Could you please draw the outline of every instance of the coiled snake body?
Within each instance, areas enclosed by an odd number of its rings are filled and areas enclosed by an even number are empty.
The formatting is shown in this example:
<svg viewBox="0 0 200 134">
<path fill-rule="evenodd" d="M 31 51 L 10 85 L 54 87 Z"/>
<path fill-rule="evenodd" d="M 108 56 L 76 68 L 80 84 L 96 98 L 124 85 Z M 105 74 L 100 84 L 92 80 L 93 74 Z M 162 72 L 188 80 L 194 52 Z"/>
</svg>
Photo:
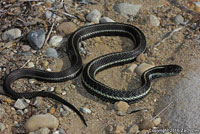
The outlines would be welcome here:
<svg viewBox="0 0 200 134">
<path fill-rule="evenodd" d="M 54 82 L 61 82 L 69 80 L 74 78 L 80 74 L 82 70 L 82 60 L 80 55 L 78 46 L 79 42 L 93 37 L 102 36 L 121 36 L 126 37 L 132 40 L 135 46 L 132 50 L 124 52 L 119 52 L 107 54 L 97 58 L 88 63 L 84 69 L 82 75 L 82 81 L 84 85 L 88 91 L 109 101 L 117 101 L 121 100 L 129 102 L 132 102 L 145 96 L 149 93 L 151 80 L 158 77 L 174 75 L 181 71 L 181 67 L 177 65 L 172 65 L 158 66 L 150 69 L 144 72 L 141 78 L 142 82 L 142 86 L 140 88 L 134 89 L 130 91 L 116 90 L 109 87 L 95 80 L 95 75 L 100 71 L 110 67 L 127 63 L 133 62 L 137 56 L 145 50 L 146 46 L 146 42 L 144 34 L 137 28 L 131 25 L 120 23 L 107 23 L 103 24 L 96 24 L 83 27 L 74 32 L 70 37 L 66 46 L 68 55 L 71 63 L 71 67 L 64 70 L 60 72 L 51 72 L 43 71 L 35 69 L 19 69 L 12 72 L 6 76 L 4 83 L 4 92 L 14 99 L 23 98 L 31 99 L 37 96 L 48 97 L 53 99 L 67 106 L 77 113 L 86 126 L 87 125 L 85 119 L 75 107 L 60 97 L 50 92 L 44 91 L 39 91 L 20 93 L 15 91 L 11 88 L 11 84 L 16 80 L 22 78 L 33 78 L 41 81 Z"/>
</svg>

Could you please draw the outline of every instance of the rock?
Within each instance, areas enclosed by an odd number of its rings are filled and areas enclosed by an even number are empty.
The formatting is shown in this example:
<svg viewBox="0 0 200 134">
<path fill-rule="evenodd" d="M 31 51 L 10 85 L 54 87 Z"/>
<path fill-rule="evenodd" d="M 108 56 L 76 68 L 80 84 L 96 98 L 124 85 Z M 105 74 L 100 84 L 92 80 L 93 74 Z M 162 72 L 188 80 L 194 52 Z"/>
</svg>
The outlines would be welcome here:
<svg viewBox="0 0 200 134">
<path fill-rule="evenodd" d="M 36 97 L 34 102 L 33 105 L 37 107 L 38 107 L 42 104 L 43 100 L 43 98 L 41 97 Z"/>
<path fill-rule="evenodd" d="M 23 100 L 25 99 L 17 99 L 17 100 L 14 105 L 15 108 L 18 109 L 22 109 L 20 110 L 27 108 L 28 106 L 28 104 Z"/>
<path fill-rule="evenodd" d="M 153 128 L 154 126 L 153 122 L 147 119 L 144 119 L 143 121 L 138 124 L 140 130 L 148 130 Z"/>
<path fill-rule="evenodd" d="M 116 115 L 117 114 L 119 116 L 123 116 L 127 115 L 127 111 L 117 111 Z"/>
<path fill-rule="evenodd" d="M 146 58 L 145 56 L 146 55 L 142 53 L 142 55 L 141 53 L 138 57 L 137 55 L 136 61 L 139 62 L 144 62 Z"/>
<path fill-rule="evenodd" d="M 59 129 L 59 134 L 65 134 L 67 133 L 63 130 L 65 129 L 59 128 L 58 131 Z"/>
<path fill-rule="evenodd" d="M 57 49 L 52 48 L 48 48 L 46 51 L 46 55 L 49 57 L 58 58 L 58 54 L 56 50 Z"/>
<path fill-rule="evenodd" d="M 45 33 L 43 29 L 36 29 L 38 30 L 34 30 L 28 33 L 27 38 L 28 42 L 29 42 L 31 47 L 36 50 L 41 49 L 44 43 L 45 39 Z"/>
<path fill-rule="evenodd" d="M 29 79 L 29 83 L 32 84 L 33 84 L 37 81 L 34 79 Z"/>
<path fill-rule="evenodd" d="M 56 14 L 52 13 L 51 11 L 47 11 L 45 14 L 45 15 L 47 19 L 51 19 L 56 18 Z"/>
<path fill-rule="evenodd" d="M 141 63 L 136 69 L 136 73 L 140 76 L 147 70 L 155 66 L 153 65 L 152 65 L 145 63 Z"/>
<path fill-rule="evenodd" d="M 77 28 L 75 24 L 72 22 L 65 22 L 61 23 L 58 27 L 58 31 L 67 35 L 69 35 L 73 33 Z"/>
<path fill-rule="evenodd" d="M 149 130 L 143 130 L 138 133 L 139 134 L 149 134 Z"/>
<path fill-rule="evenodd" d="M 1 107 L 0 108 L 0 119 L 4 116 L 5 112 L 5 109 Z"/>
<path fill-rule="evenodd" d="M 150 24 L 153 26 L 160 26 L 160 22 L 158 18 L 156 16 L 152 15 L 150 15 L 149 18 Z"/>
<path fill-rule="evenodd" d="M 117 125 L 114 132 L 116 134 L 120 134 L 125 132 L 125 127 L 123 126 Z"/>
<path fill-rule="evenodd" d="M 4 124 L 2 123 L 0 123 L 0 132 L 3 132 L 5 129 L 6 128 Z"/>
<path fill-rule="evenodd" d="M 25 113 L 21 110 L 17 110 L 17 115 L 23 115 Z"/>
<path fill-rule="evenodd" d="M 137 64 L 131 64 L 126 70 L 127 73 L 133 73 L 135 70 L 137 66 Z"/>
<path fill-rule="evenodd" d="M 184 23 L 184 19 L 182 15 L 177 15 L 174 20 L 175 22 L 175 23 L 179 24 L 183 24 Z"/>
<path fill-rule="evenodd" d="M 44 62 L 43 60 L 42 66 L 43 68 L 47 68 L 49 64 L 49 62 L 45 60 Z"/>
<path fill-rule="evenodd" d="M 57 94 L 62 94 L 62 89 L 60 88 L 56 88 L 55 91 Z"/>
<path fill-rule="evenodd" d="M 128 108 L 130 107 L 129 104 L 123 101 L 117 101 L 119 102 L 115 102 L 114 106 L 115 110 L 125 112 L 127 112 Z"/>
<path fill-rule="evenodd" d="M 69 111 L 64 111 L 60 112 L 60 113 L 62 117 L 67 117 L 65 116 L 69 115 Z"/>
<path fill-rule="evenodd" d="M 49 46 L 50 45 L 53 47 L 58 47 L 62 44 L 63 38 L 64 37 L 60 36 L 57 35 L 52 37 L 51 38 L 49 42 Z"/>
<path fill-rule="evenodd" d="M 56 108 L 55 107 L 51 107 L 49 111 L 50 114 L 55 114 L 56 110 Z"/>
<path fill-rule="evenodd" d="M 106 131 L 110 133 L 114 130 L 114 129 L 113 125 L 109 125 L 106 127 Z"/>
<path fill-rule="evenodd" d="M 86 17 L 86 21 L 87 20 L 90 22 L 99 23 L 100 17 L 101 19 L 101 14 L 97 9 L 93 9 Z"/>
<path fill-rule="evenodd" d="M 38 134 L 49 134 L 50 132 L 51 131 L 47 128 L 41 128 L 33 133 Z"/>
<path fill-rule="evenodd" d="M 71 111 L 71 110 L 68 106 L 64 105 L 62 105 L 63 109 L 66 111 L 72 112 Z"/>
<path fill-rule="evenodd" d="M 81 108 L 80 111 L 85 114 L 90 114 L 91 112 L 91 110 L 87 108 Z"/>
<path fill-rule="evenodd" d="M 48 91 L 52 92 L 56 89 L 54 87 L 50 87 L 49 89 L 48 87 Z"/>
<path fill-rule="evenodd" d="M 115 22 L 115 21 L 107 17 L 101 17 L 100 22 L 101 23 L 111 22 Z"/>
<path fill-rule="evenodd" d="M 60 132 L 58 130 L 52 133 L 53 134 L 60 134 Z"/>
<path fill-rule="evenodd" d="M 161 123 L 161 118 L 157 118 L 153 120 L 154 125 L 157 126 Z"/>
<path fill-rule="evenodd" d="M 114 10 L 124 16 L 128 18 L 130 16 L 134 17 L 135 16 L 136 16 L 140 9 L 142 5 L 134 5 L 127 3 L 118 3 L 120 4 L 116 4 L 114 7 Z"/>
<path fill-rule="evenodd" d="M 130 134 L 134 134 L 138 132 L 139 130 L 138 124 L 137 126 L 136 124 L 132 126 L 131 127 L 128 132 Z"/>
<path fill-rule="evenodd" d="M 23 51 L 26 52 L 30 51 L 31 47 L 27 45 L 23 45 L 22 48 Z"/>
<path fill-rule="evenodd" d="M 38 115 L 34 115 L 26 121 L 25 126 L 25 128 L 28 132 L 38 130 L 40 128 L 48 128 L 57 130 L 56 129 L 58 128 L 59 122 L 56 117 L 50 114 L 40 114 Z"/>
<path fill-rule="evenodd" d="M 28 68 L 34 68 L 35 66 L 33 62 L 29 62 L 28 64 Z"/>
<path fill-rule="evenodd" d="M 2 35 L 2 39 L 5 41 L 14 40 L 20 37 L 21 37 L 21 30 L 17 28 L 13 28 L 15 29 L 11 29 L 7 31 L 5 31 Z"/>
</svg>

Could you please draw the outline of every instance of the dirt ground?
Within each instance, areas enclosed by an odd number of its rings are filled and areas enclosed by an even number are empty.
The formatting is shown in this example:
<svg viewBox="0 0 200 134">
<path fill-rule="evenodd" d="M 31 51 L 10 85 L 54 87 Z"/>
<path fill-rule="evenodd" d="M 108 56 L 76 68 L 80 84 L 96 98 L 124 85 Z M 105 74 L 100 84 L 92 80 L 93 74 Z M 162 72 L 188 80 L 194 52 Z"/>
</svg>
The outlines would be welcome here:
<svg viewBox="0 0 200 134">
<path fill-rule="evenodd" d="M 147 97 L 136 103 L 130 105 L 132 109 L 144 107 L 149 110 L 122 116 L 118 116 L 111 103 L 105 102 L 94 96 L 88 93 L 82 85 L 80 76 L 73 80 L 61 83 L 50 83 L 38 82 L 32 86 L 35 89 L 39 89 L 43 87 L 54 87 L 62 89 L 67 86 L 70 87 L 71 83 L 77 87 L 75 89 L 69 88 L 66 95 L 62 96 L 66 100 L 74 105 L 78 108 L 85 107 L 89 108 L 93 112 L 90 114 L 84 114 L 88 124 L 87 129 L 83 124 L 75 113 L 71 112 L 68 116 L 64 117 L 60 116 L 59 110 L 61 106 L 60 104 L 46 98 L 44 98 L 44 103 L 38 108 L 28 107 L 29 112 L 23 115 L 18 115 L 12 110 L 14 102 L 10 104 L 6 101 L 7 97 L 3 96 L 0 96 L 0 100 L 2 101 L 1 107 L 5 109 L 6 113 L 0 121 L 5 124 L 6 128 L 2 133 L 7 134 L 24 133 L 24 123 L 32 115 L 39 113 L 45 113 L 49 110 L 48 106 L 57 108 L 54 114 L 59 120 L 59 128 L 64 129 L 67 134 L 107 134 L 106 128 L 108 125 L 119 126 L 124 126 L 127 134 L 129 129 L 133 124 L 137 124 L 143 119 L 150 119 L 156 115 L 170 103 L 167 99 L 163 99 L 167 96 L 174 96 L 173 91 L 176 90 L 178 82 L 187 75 L 198 63 L 191 64 L 190 60 L 199 59 L 200 57 L 200 45 L 195 40 L 200 33 L 199 21 L 193 22 L 174 34 L 158 46 L 153 47 L 155 44 L 162 40 L 165 35 L 182 26 L 177 24 L 172 20 L 178 15 L 182 15 L 186 22 L 194 19 L 199 20 L 194 14 L 189 13 L 185 10 L 179 8 L 171 3 L 167 0 L 161 0 L 157 1 L 153 0 L 145 0 L 147 1 L 137 0 L 134 1 L 130 0 L 96 0 L 97 5 L 84 5 L 80 11 L 75 11 L 73 7 L 74 5 L 71 0 L 64 0 L 69 6 L 70 13 L 77 12 L 81 12 L 82 10 L 89 11 L 93 9 L 98 9 L 102 15 L 110 18 L 117 22 L 127 23 L 138 27 L 144 32 L 147 42 L 147 48 L 144 53 L 145 57 L 144 61 L 135 62 L 138 65 L 143 62 L 156 65 L 177 64 L 183 67 L 183 71 L 179 75 L 168 78 L 163 78 L 153 81 L 151 91 Z M 58 59 L 48 58 L 45 56 L 44 51 L 49 46 L 47 45 L 37 52 L 29 56 L 24 56 L 20 55 L 21 45 L 28 45 L 27 41 L 14 41 L 14 45 L 1 51 L 0 52 L 0 66 L 6 66 L 6 71 L 9 72 L 22 66 L 29 60 L 35 63 L 36 68 L 41 68 L 42 62 L 45 60 L 49 61 L 51 69 L 58 71 L 68 66 L 67 57 L 62 50 L 62 48 L 57 50 L 61 53 Z M 111 52 L 126 51 L 131 49 L 130 41 L 124 38 L 116 37 L 99 37 L 86 40 L 87 45 L 86 48 L 90 54 L 82 57 L 84 65 L 91 60 L 97 57 Z M 111 87 L 129 90 L 139 86 L 140 84 L 140 80 L 136 73 L 130 74 L 125 73 L 125 71 L 131 64 L 111 68 L 98 73 L 96 78 L 101 82 Z M 124 17 L 115 12 L 113 8 L 115 3 L 124 2 L 134 4 L 142 4 L 142 6 L 137 16 L 136 16 L 131 20 Z M 23 91 L 24 87 L 31 87 L 27 79 L 20 79 L 12 86 L 18 91 Z M 167 119 L 165 117 L 168 110 L 160 114 L 162 121 L 158 128 L 170 128 L 172 123 Z M 156 15 L 160 21 L 160 26 L 156 27 L 151 25 L 147 20 L 149 15 Z M 7 29 L 16 27 L 14 22 L 5 29 L 1 30 L 0 34 Z M 0 47 L 2 47 L 8 42 L 0 41 Z M 79 26 L 85 22 L 73 21 Z M 187 5 L 186 1 L 178 1 L 183 5 Z M 15 17 L 10 15 L 6 19 L 11 19 Z M 40 26 L 34 25 L 36 26 L 29 27 L 33 29 Z M 28 32 L 26 28 L 23 28 L 24 32 Z M 3 72 L 0 76 L 3 77 L 4 73 Z M 50 28 L 50 24 L 48 24 L 48 29 Z"/>
</svg>

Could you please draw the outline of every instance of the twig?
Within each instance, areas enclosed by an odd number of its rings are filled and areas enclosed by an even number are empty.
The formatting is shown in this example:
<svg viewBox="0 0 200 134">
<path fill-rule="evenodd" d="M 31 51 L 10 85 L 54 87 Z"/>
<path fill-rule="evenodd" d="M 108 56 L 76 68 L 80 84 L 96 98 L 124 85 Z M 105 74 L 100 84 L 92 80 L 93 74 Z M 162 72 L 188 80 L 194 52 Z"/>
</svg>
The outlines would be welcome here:
<svg viewBox="0 0 200 134">
<path fill-rule="evenodd" d="M 29 60 L 31 59 L 27 60 L 26 64 L 25 62 L 24 65 L 20 67 L 20 69 L 25 67 L 31 60 Z"/>
<path fill-rule="evenodd" d="M 172 100 L 167 106 L 163 109 L 155 116 L 150 120 L 154 120 L 156 118 L 166 110 L 173 102 Z"/>
<path fill-rule="evenodd" d="M 44 44 L 45 45 L 49 39 L 50 36 L 52 32 L 53 28 L 55 24 L 55 18 L 54 21 L 49 32 L 45 41 Z"/>
</svg>

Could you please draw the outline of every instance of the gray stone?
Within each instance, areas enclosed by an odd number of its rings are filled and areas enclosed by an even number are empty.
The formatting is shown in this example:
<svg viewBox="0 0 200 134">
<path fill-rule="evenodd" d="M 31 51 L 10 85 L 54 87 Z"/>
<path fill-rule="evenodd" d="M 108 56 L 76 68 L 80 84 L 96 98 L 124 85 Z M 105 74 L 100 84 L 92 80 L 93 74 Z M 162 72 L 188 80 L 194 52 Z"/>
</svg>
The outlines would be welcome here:
<svg viewBox="0 0 200 134">
<path fill-rule="evenodd" d="M 36 98 L 33 104 L 34 106 L 38 107 L 42 104 L 43 100 L 43 98 L 41 97 L 36 97 Z"/>
<path fill-rule="evenodd" d="M 69 115 L 69 111 L 62 111 L 61 114 L 62 117 L 67 117 L 65 116 Z"/>
<path fill-rule="evenodd" d="M 28 33 L 27 38 L 28 42 L 29 42 L 31 47 L 36 50 L 41 49 L 44 43 L 45 39 L 45 33 L 43 29 L 36 29 L 38 30 L 34 30 Z"/>
<path fill-rule="evenodd" d="M 47 128 L 40 128 L 39 130 L 35 131 L 35 134 L 49 134 L 50 132 L 51 131 Z"/>
<path fill-rule="evenodd" d="M 20 37 L 21 37 L 21 30 L 17 28 L 13 28 L 15 29 L 11 29 L 7 31 L 5 31 L 2 35 L 2 39 L 5 41 L 10 40 L 14 40 Z"/>
<path fill-rule="evenodd" d="M 81 108 L 80 111 L 85 114 L 90 114 L 91 112 L 91 110 L 87 108 Z"/>
<path fill-rule="evenodd" d="M 100 22 L 101 23 L 112 22 L 116 22 L 108 17 L 101 17 Z"/>
<path fill-rule="evenodd" d="M 174 20 L 175 22 L 175 23 L 179 24 L 183 24 L 184 23 L 184 19 L 182 15 L 177 15 Z"/>
<path fill-rule="evenodd" d="M 0 108 L 0 119 L 4 116 L 5 112 L 5 109 L 1 107 Z"/>
<path fill-rule="evenodd" d="M 96 9 L 95 9 L 91 11 L 86 17 L 87 20 L 91 22 L 98 23 L 99 23 L 100 17 L 101 17 L 101 13 Z"/>
<path fill-rule="evenodd" d="M 48 48 L 46 51 L 46 55 L 49 57 L 58 58 L 58 54 L 56 50 L 57 49 L 52 48 Z"/>
<path fill-rule="evenodd" d="M 0 123 L 0 132 L 3 132 L 5 129 L 6 128 L 4 124 L 2 123 Z"/>
<path fill-rule="evenodd" d="M 66 134 L 65 130 L 61 128 L 57 129 L 59 130 L 59 134 Z"/>
<path fill-rule="evenodd" d="M 59 123 L 58 119 L 54 116 L 50 114 L 40 114 L 38 115 L 34 115 L 26 121 L 25 125 L 25 129 L 29 132 L 37 130 L 40 128 L 44 128 L 57 129 L 59 124 Z"/>
<path fill-rule="evenodd" d="M 51 37 L 50 42 L 49 40 L 49 45 L 53 47 L 58 47 L 62 44 L 63 40 L 63 37 L 61 36 L 56 35 L 56 36 Z"/>
<path fill-rule="evenodd" d="M 124 16 L 128 18 L 130 16 L 134 17 L 135 16 L 137 15 L 142 5 L 134 5 L 127 3 L 118 3 L 120 4 L 116 4 L 114 7 L 114 10 Z"/>
<path fill-rule="evenodd" d="M 160 24 L 160 22 L 156 16 L 152 15 L 150 15 L 149 18 L 150 24 L 153 26 L 159 26 Z"/>
<path fill-rule="evenodd" d="M 22 99 L 17 99 L 17 100 L 14 105 L 15 108 L 18 109 L 22 109 L 20 110 L 27 108 L 28 106 L 28 104 Z"/>
<path fill-rule="evenodd" d="M 46 18 L 49 19 L 56 18 L 56 15 L 51 12 L 52 11 L 47 11 L 45 14 Z"/>
</svg>

